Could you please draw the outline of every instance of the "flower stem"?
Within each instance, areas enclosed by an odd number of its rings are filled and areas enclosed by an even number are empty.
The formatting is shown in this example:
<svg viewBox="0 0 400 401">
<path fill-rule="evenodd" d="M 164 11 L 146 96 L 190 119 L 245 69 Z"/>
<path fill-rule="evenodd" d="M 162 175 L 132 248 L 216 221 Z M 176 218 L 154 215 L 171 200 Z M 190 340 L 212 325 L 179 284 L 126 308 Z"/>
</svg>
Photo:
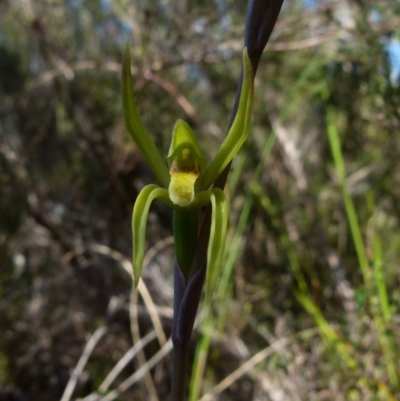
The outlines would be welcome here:
<svg viewBox="0 0 400 401">
<path fill-rule="evenodd" d="M 196 249 L 198 230 L 199 210 L 175 210 L 173 217 L 173 229 L 175 241 L 175 252 L 178 264 L 185 278 L 185 284 L 187 284 L 194 255 Z"/>
<path fill-rule="evenodd" d="M 173 341 L 174 346 L 173 359 L 173 373 L 172 392 L 171 401 L 184 401 L 186 396 L 186 386 L 188 371 L 189 347 L 189 342 L 177 340 Z"/>
</svg>

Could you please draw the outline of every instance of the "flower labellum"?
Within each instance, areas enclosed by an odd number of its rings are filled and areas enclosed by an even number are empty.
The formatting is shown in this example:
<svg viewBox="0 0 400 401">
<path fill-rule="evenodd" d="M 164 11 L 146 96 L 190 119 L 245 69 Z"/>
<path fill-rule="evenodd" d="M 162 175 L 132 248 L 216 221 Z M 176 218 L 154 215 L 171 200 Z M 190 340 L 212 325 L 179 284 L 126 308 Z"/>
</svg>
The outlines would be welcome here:
<svg viewBox="0 0 400 401">
<path fill-rule="evenodd" d="M 169 195 L 172 202 L 181 206 L 186 206 L 192 203 L 194 199 L 195 193 L 194 186 L 195 188 L 195 183 L 200 173 L 200 167 L 193 156 L 191 150 L 185 147 L 173 162 L 170 170 L 171 180 L 169 186 Z"/>
</svg>

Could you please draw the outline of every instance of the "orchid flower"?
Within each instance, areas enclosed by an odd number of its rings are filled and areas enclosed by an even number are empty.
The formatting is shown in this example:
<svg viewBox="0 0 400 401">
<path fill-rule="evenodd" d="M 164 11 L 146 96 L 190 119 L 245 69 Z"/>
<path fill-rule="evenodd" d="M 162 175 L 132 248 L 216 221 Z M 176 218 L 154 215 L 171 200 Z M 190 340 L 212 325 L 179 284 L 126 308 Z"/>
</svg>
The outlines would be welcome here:
<svg viewBox="0 0 400 401">
<path fill-rule="evenodd" d="M 134 285 L 138 285 L 142 272 L 145 247 L 146 224 L 152 200 L 159 199 L 174 210 L 174 230 L 176 258 L 187 284 L 191 276 L 191 266 L 197 241 L 199 212 L 202 207 L 211 204 L 212 210 L 212 220 L 207 252 L 206 295 L 206 302 L 210 302 L 220 274 L 226 238 L 228 219 L 228 206 L 223 190 L 213 187 L 213 183 L 232 160 L 249 135 L 253 103 L 253 89 L 254 73 L 246 48 L 243 52 L 243 81 L 237 113 L 228 134 L 213 159 L 209 163 L 199 144 L 194 133 L 186 122 L 178 119 L 173 130 L 171 143 L 166 163 L 155 146 L 138 113 L 132 85 L 129 47 L 126 47 L 122 76 L 123 90 L 123 105 L 126 125 L 131 136 L 155 174 L 160 185 L 151 184 L 144 187 L 137 197 L 134 207 L 132 220 L 133 242 L 133 269 Z"/>
</svg>

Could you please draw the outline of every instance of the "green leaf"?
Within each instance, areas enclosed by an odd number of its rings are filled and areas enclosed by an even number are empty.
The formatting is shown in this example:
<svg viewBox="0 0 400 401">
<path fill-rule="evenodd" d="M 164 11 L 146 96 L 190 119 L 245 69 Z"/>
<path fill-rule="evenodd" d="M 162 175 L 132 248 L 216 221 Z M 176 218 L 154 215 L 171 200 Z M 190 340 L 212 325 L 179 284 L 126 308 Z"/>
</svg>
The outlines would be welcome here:
<svg viewBox="0 0 400 401">
<path fill-rule="evenodd" d="M 134 255 L 133 258 L 133 276 L 135 288 L 138 284 L 142 273 L 145 248 L 146 225 L 150 206 L 154 199 L 160 199 L 169 206 L 174 207 L 168 196 L 168 191 L 153 184 L 150 184 L 143 188 L 136 200 L 133 211 L 132 220 L 133 248 Z"/>
<path fill-rule="evenodd" d="M 225 247 L 228 221 L 228 208 L 225 196 L 222 190 L 218 188 L 211 189 L 212 218 L 209 242 L 207 254 L 208 259 L 205 288 L 205 300 L 207 305 L 211 304 L 212 296 L 215 290 L 222 271 L 223 263 L 223 259 Z"/>
<path fill-rule="evenodd" d="M 127 45 L 123 62 L 122 77 L 122 84 L 123 88 L 122 95 L 122 101 L 126 126 L 132 138 L 135 142 L 156 176 L 160 183 L 165 188 L 167 188 L 169 183 L 169 171 L 164 161 L 141 120 L 137 110 L 133 89 L 131 73 L 130 58 L 129 48 Z"/>
<path fill-rule="evenodd" d="M 239 150 L 248 136 L 250 131 L 253 104 L 254 84 L 254 77 L 251 62 L 248 56 L 246 47 L 243 52 L 243 80 L 238 110 L 233 123 L 224 141 L 218 151 L 215 157 L 208 166 L 204 174 L 201 185 L 202 189 L 208 189 L 222 172 Z"/>
</svg>

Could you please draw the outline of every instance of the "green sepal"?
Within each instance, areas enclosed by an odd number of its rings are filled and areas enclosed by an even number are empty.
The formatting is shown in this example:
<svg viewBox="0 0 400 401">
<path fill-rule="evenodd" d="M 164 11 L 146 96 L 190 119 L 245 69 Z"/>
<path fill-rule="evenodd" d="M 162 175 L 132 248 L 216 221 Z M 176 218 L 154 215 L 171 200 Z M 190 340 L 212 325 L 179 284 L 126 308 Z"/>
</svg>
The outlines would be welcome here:
<svg viewBox="0 0 400 401">
<path fill-rule="evenodd" d="M 228 218 L 228 207 L 225 196 L 222 190 L 218 188 L 213 188 L 211 191 L 212 217 L 210 235 L 207 253 L 207 269 L 205 287 L 205 299 L 206 305 L 210 305 L 213 294 L 217 286 L 218 281 L 222 271 L 225 246 L 226 241 Z"/>
<path fill-rule="evenodd" d="M 174 207 L 168 196 L 168 191 L 154 184 L 150 184 L 143 188 L 136 200 L 133 211 L 132 220 L 133 250 L 134 255 L 133 258 L 133 278 L 135 287 L 137 287 L 142 273 L 145 248 L 146 225 L 150 206 L 153 200 L 160 199 L 170 207 Z"/>
<path fill-rule="evenodd" d="M 225 248 L 228 220 L 228 205 L 224 194 L 222 190 L 218 188 L 214 188 L 210 190 L 200 192 L 196 197 L 193 203 L 186 207 L 185 210 L 197 210 L 211 202 L 212 210 L 210 234 L 207 252 L 207 267 L 205 289 L 205 301 L 208 306 L 212 300 L 212 296 L 216 288 L 223 266 L 223 257 Z"/>
<path fill-rule="evenodd" d="M 202 189 L 208 189 L 215 181 L 239 150 L 249 135 L 251 123 L 253 105 L 254 83 L 254 76 L 251 62 L 248 56 L 247 47 L 243 52 L 243 76 L 241 92 L 238 109 L 233 123 L 225 139 L 214 158 L 208 166 L 203 176 L 201 185 Z"/>
<path fill-rule="evenodd" d="M 167 159 L 170 166 L 177 156 L 181 153 L 183 149 L 190 149 L 195 155 L 202 170 L 205 166 L 207 161 L 204 153 L 199 145 L 196 137 L 194 133 L 190 127 L 185 121 L 178 119 L 174 127 L 172 135 L 171 143 Z"/>
<path fill-rule="evenodd" d="M 125 122 L 130 135 L 140 150 L 162 186 L 167 189 L 169 182 L 169 171 L 164 161 L 141 120 L 138 113 L 133 90 L 129 47 L 127 45 L 124 59 L 122 73 L 122 100 L 124 112 Z"/>
<path fill-rule="evenodd" d="M 180 208 L 174 210 L 173 223 L 173 229 L 175 244 L 175 253 L 178 264 L 185 278 L 186 283 L 188 280 L 193 259 L 197 244 L 199 209 L 194 209 Z"/>
</svg>

